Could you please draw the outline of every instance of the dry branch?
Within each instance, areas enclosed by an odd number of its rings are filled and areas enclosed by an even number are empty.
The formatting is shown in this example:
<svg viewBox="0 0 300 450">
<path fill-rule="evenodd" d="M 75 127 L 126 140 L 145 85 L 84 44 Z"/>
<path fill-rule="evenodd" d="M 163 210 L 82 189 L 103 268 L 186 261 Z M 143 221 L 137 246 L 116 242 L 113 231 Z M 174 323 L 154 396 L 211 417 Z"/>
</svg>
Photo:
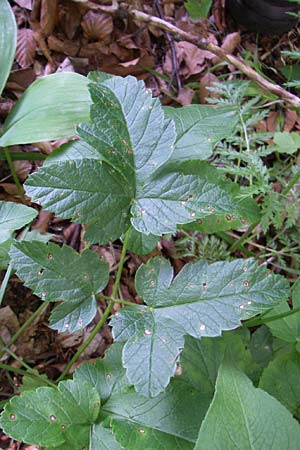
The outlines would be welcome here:
<svg viewBox="0 0 300 450">
<path fill-rule="evenodd" d="M 131 9 L 127 4 L 122 3 L 121 8 L 125 8 L 127 13 L 131 15 L 136 20 L 159 28 L 172 34 L 176 40 L 184 40 L 193 44 L 202 49 L 212 52 L 222 60 L 226 61 L 238 69 L 251 80 L 255 81 L 263 89 L 272 93 L 279 97 L 286 105 L 298 108 L 300 107 L 300 98 L 284 89 L 279 85 L 271 82 L 259 74 L 245 63 L 242 58 L 238 58 L 225 52 L 225 51 L 216 45 L 210 43 L 205 39 L 184 31 L 170 23 L 162 19 L 142 12 L 135 9 Z"/>
</svg>

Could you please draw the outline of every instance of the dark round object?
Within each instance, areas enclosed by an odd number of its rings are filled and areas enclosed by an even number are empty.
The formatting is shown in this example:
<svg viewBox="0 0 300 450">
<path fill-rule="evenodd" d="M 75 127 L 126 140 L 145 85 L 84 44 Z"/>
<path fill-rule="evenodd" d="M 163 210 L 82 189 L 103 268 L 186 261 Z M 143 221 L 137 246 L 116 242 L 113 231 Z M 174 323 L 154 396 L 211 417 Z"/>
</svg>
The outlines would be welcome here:
<svg viewBox="0 0 300 450">
<path fill-rule="evenodd" d="M 300 3 L 294 3 L 284 0 L 226 0 L 226 11 L 241 25 L 251 31 L 260 32 L 264 34 L 281 34 L 290 30 L 297 22 L 297 18 L 289 15 L 288 12 L 297 13 L 300 9 Z"/>
</svg>

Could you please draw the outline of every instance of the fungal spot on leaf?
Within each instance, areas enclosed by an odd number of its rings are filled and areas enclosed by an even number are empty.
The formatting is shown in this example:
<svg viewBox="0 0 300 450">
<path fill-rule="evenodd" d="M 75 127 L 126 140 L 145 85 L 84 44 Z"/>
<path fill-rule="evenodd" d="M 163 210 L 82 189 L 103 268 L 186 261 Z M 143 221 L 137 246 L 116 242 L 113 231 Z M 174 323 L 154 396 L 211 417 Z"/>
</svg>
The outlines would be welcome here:
<svg viewBox="0 0 300 450">
<path fill-rule="evenodd" d="M 9 418 L 10 416 L 10 420 L 14 421 L 15 419 L 16 421 L 16 415 L 14 414 L 10 414 Z"/>
<path fill-rule="evenodd" d="M 210 142 L 213 140 L 210 138 L 208 138 L 207 141 Z"/>
<path fill-rule="evenodd" d="M 111 374 L 106 374 L 105 379 L 108 381 L 112 380 L 111 379 Z"/>
<path fill-rule="evenodd" d="M 138 432 L 142 434 L 146 433 L 145 432 L 145 430 L 143 429 L 139 429 Z"/>
<path fill-rule="evenodd" d="M 94 405 L 94 408 L 99 408 L 100 407 L 100 403 L 98 402 L 97 401 Z"/>
<path fill-rule="evenodd" d="M 169 343 L 168 342 L 168 339 L 166 338 L 162 338 L 162 342 L 165 344 Z"/>
<path fill-rule="evenodd" d="M 233 217 L 232 215 L 228 214 L 226 216 L 226 220 L 228 221 L 232 221 Z"/>
<path fill-rule="evenodd" d="M 50 420 L 52 423 L 56 422 L 57 419 L 56 416 L 52 415 L 50 416 Z"/>
<path fill-rule="evenodd" d="M 46 300 L 44 299 L 46 298 L 48 294 L 45 290 L 43 293 L 42 291 L 41 298 L 42 300 Z"/>
<path fill-rule="evenodd" d="M 144 333 L 146 336 L 150 336 L 152 333 L 152 331 L 148 329 L 147 328 L 144 332 Z"/>
<path fill-rule="evenodd" d="M 186 201 L 181 201 L 180 204 L 184 206 L 186 203 Z"/>
<path fill-rule="evenodd" d="M 81 213 L 80 212 L 76 212 L 76 216 L 79 217 L 81 217 Z"/>
<path fill-rule="evenodd" d="M 69 328 L 69 324 L 65 324 L 64 326 L 66 329 Z"/>
<path fill-rule="evenodd" d="M 151 288 L 152 287 L 155 287 L 155 282 L 153 279 L 150 283 Z"/>
<path fill-rule="evenodd" d="M 244 305 L 240 305 L 239 308 L 241 310 L 243 310 L 244 309 Z"/>
<path fill-rule="evenodd" d="M 37 274 L 38 276 L 42 276 L 44 271 L 44 270 L 42 267 L 41 269 Z"/>
<path fill-rule="evenodd" d="M 245 265 L 243 268 L 244 273 L 245 271 L 246 273 L 248 269 Z"/>
<path fill-rule="evenodd" d="M 195 288 L 195 284 L 192 284 L 192 283 L 188 285 L 188 288 L 191 289 Z"/>
<path fill-rule="evenodd" d="M 252 301 L 248 301 L 247 304 L 250 305 L 252 304 Z"/>
<path fill-rule="evenodd" d="M 49 260 L 52 260 L 53 258 L 53 256 L 50 252 L 47 256 L 48 261 Z"/>
<path fill-rule="evenodd" d="M 200 331 L 205 331 L 206 327 L 204 324 L 201 324 L 199 328 L 200 328 Z"/>
<path fill-rule="evenodd" d="M 192 214 L 191 212 L 191 217 L 195 217 L 196 214 L 193 212 Z"/>
<path fill-rule="evenodd" d="M 246 280 L 243 282 L 243 286 L 245 287 L 249 287 L 249 282 L 250 281 Z"/>
<path fill-rule="evenodd" d="M 85 281 L 88 280 L 89 277 L 88 274 L 84 274 L 83 277 L 83 278 Z"/>
</svg>

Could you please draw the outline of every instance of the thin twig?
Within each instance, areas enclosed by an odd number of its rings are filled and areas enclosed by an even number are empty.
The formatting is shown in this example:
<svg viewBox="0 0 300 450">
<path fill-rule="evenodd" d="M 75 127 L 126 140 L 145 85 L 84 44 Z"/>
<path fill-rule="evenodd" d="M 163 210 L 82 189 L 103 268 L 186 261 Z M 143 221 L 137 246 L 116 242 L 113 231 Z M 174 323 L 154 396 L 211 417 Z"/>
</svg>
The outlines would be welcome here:
<svg viewBox="0 0 300 450">
<path fill-rule="evenodd" d="M 173 35 L 175 40 L 184 40 L 191 43 L 204 50 L 212 52 L 222 60 L 226 61 L 238 69 L 250 79 L 254 81 L 265 90 L 266 90 L 278 96 L 289 106 L 300 108 L 300 98 L 284 89 L 279 85 L 271 82 L 256 72 L 255 70 L 248 66 L 242 58 L 238 58 L 226 52 L 218 46 L 212 43 L 208 42 L 205 38 L 201 38 L 185 31 L 162 19 L 142 12 L 134 9 L 128 9 L 128 5 L 121 4 L 123 7 L 127 7 L 128 14 L 138 21 L 143 22 L 168 32 Z"/>
</svg>

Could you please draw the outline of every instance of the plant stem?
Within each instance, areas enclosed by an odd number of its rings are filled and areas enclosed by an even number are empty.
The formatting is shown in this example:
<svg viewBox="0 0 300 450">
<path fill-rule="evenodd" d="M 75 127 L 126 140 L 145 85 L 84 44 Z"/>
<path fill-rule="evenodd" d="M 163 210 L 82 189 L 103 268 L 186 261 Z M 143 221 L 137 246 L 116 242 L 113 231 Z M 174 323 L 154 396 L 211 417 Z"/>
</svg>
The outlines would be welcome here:
<svg viewBox="0 0 300 450">
<path fill-rule="evenodd" d="M 119 286 L 121 280 L 122 272 L 124 264 L 129 237 L 131 230 L 131 226 L 126 233 L 124 241 L 119 265 L 113 289 L 112 295 L 106 308 L 101 318 L 94 328 L 87 340 L 82 344 L 69 362 L 57 381 L 58 382 L 65 378 L 69 371 L 72 367 L 75 362 L 79 359 L 81 355 L 89 345 L 103 326 L 105 323 L 114 305 L 118 294 Z"/>
<path fill-rule="evenodd" d="M 250 236 L 252 232 L 256 227 L 258 224 L 259 226 L 259 222 L 255 222 L 257 223 L 252 224 L 248 229 L 241 237 L 241 238 L 236 241 L 235 242 L 230 248 L 229 250 L 231 253 L 238 249 L 241 246 L 246 242 L 248 237 Z"/>
<path fill-rule="evenodd" d="M 25 160 L 30 161 L 45 160 L 47 156 L 41 153 L 35 152 L 13 152 L 9 154 L 12 161 Z M 7 160 L 5 153 L 1 152 L 0 153 L 0 160 Z"/>
<path fill-rule="evenodd" d="M 117 299 L 100 294 L 99 297 L 109 301 L 113 301 L 114 303 L 118 303 L 123 304 L 129 306 L 135 305 L 135 303 L 122 299 Z"/>
<path fill-rule="evenodd" d="M 52 383 L 48 380 L 42 377 L 34 372 L 34 373 L 17 368 L 10 366 L 12 365 L 7 365 L 0 362 L 0 369 L 6 370 L 10 372 L 12 372 L 18 375 L 27 376 L 28 376 L 35 379 L 42 380 L 44 384 L 45 383 L 54 388 L 56 388 L 56 385 Z"/>
<path fill-rule="evenodd" d="M 288 185 L 286 187 L 282 192 L 282 195 L 287 195 L 297 182 L 300 178 L 300 170 L 299 170 L 290 181 Z"/>
<path fill-rule="evenodd" d="M 287 311 L 283 313 L 268 317 L 262 320 L 261 318 L 255 319 L 255 318 L 243 323 L 243 327 L 247 328 L 261 325 L 278 320 L 286 317 L 291 316 L 298 312 L 300 312 L 300 307 L 298 307 L 291 310 Z"/>
<path fill-rule="evenodd" d="M 24 196 L 23 189 L 15 170 L 12 160 L 11 155 L 7 147 L 4 147 L 4 153 L 14 181 L 16 185 L 18 193 L 24 202 Z"/>
<path fill-rule="evenodd" d="M 8 283 L 13 270 L 12 264 L 10 263 L 9 263 L 6 273 L 1 285 L 0 290 L 0 306 L 2 303 L 3 299 Z M 27 225 L 20 239 L 21 242 L 26 236 L 29 229 L 29 225 Z"/>
</svg>

